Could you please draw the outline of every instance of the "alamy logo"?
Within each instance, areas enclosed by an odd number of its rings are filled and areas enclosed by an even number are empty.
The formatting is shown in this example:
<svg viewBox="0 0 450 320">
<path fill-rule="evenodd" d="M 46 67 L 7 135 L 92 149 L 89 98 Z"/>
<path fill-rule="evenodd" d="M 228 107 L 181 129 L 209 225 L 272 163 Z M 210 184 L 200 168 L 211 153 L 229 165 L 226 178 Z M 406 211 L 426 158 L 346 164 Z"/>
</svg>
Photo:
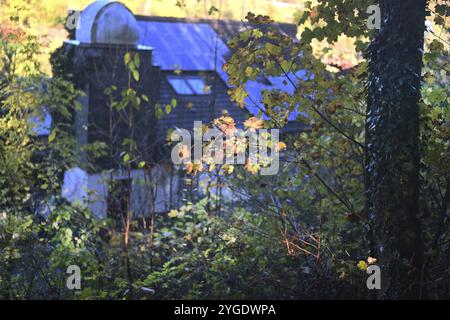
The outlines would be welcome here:
<svg viewBox="0 0 450 320">
<path fill-rule="evenodd" d="M 72 30 L 77 29 L 77 30 L 81 29 L 80 17 L 81 13 L 81 12 L 77 10 L 72 10 L 74 11 L 69 11 L 68 17 L 67 18 L 66 25 L 65 25 L 68 30 Z"/>
<path fill-rule="evenodd" d="M 171 134 L 170 140 L 177 143 L 172 150 L 171 157 L 174 164 L 179 165 L 189 163 L 200 164 L 204 163 L 218 165 L 226 164 L 227 165 L 246 165 L 251 164 L 259 166 L 261 175 L 274 175 L 278 173 L 279 169 L 279 129 L 249 129 L 245 130 L 234 128 L 231 130 L 221 130 L 214 128 L 205 128 L 200 121 L 194 121 L 194 136 L 193 140 L 190 131 L 183 129 L 178 129 Z"/>
<path fill-rule="evenodd" d="M 68 267 L 66 272 L 70 275 L 67 279 L 66 284 L 67 288 L 70 290 L 80 290 L 81 288 L 81 272 L 80 268 L 76 265 L 72 265 Z"/>
<path fill-rule="evenodd" d="M 375 289 L 380 290 L 381 288 L 381 270 L 379 266 L 377 265 L 371 265 L 367 267 L 367 274 L 369 274 L 370 275 L 367 280 L 366 284 L 368 289 L 370 290 L 374 290 Z"/>
<path fill-rule="evenodd" d="M 367 9 L 366 13 L 370 16 L 369 17 L 367 21 L 367 25 L 368 29 L 372 30 L 375 29 L 379 30 L 381 27 L 381 11 L 379 6 L 377 5 L 370 5 Z"/>
</svg>

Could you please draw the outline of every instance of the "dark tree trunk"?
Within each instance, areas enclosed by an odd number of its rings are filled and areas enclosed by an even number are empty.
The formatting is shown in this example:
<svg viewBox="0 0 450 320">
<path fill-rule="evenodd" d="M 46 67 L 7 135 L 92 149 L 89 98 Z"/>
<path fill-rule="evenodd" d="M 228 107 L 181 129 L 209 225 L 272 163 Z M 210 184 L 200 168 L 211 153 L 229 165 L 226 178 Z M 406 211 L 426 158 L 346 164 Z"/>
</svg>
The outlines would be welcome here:
<svg viewBox="0 0 450 320">
<path fill-rule="evenodd" d="M 420 86 L 427 0 L 380 0 L 382 24 L 369 48 L 369 71 L 368 104 L 366 130 L 367 162 L 366 173 L 366 188 L 368 211 L 373 239 L 373 251 L 371 255 L 377 257 L 382 271 L 381 298 L 418 298 L 421 291 L 420 285 L 423 254 L 422 231 L 418 208 L 419 182 L 419 150 L 418 152 Z"/>
</svg>

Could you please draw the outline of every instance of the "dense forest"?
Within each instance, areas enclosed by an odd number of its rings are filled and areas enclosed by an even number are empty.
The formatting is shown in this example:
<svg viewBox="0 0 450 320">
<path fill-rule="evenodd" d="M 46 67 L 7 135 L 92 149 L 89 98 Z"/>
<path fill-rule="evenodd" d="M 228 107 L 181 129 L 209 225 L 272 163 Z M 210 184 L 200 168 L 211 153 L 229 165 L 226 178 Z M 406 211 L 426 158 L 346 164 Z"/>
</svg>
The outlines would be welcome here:
<svg viewBox="0 0 450 320">
<path fill-rule="evenodd" d="M 190 161 L 191 150 L 183 146 L 176 151 L 182 162 L 173 165 L 170 152 L 175 147 L 168 137 L 158 156 L 148 159 L 136 140 L 131 118 L 145 109 L 160 120 L 182 107 L 180 102 L 161 103 L 140 93 L 138 83 L 145 78 L 142 56 L 128 51 L 116 62 L 126 69 L 126 88 L 121 91 L 113 85 L 107 88 L 108 107 L 123 115 L 125 137 L 111 145 L 99 140 L 81 146 L 73 134 L 73 119 L 82 107 L 85 76 L 66 66 L 70 56 L 61 48 L 63 37 L 70 37 L 71 30 L 63 31 L 67 7 L 50 8 L 54 1 L 23 1 L 1 0 L 0 40 L 0 299 L 449 299 L 450 293 L 450 143 L 448 2 L 437 0 L 337 0 L 291 1 L 277 9 L 268 1 L 259 7 L 255 1 L 154 1 L 150 10 L 145 1 L 126 3 L 135 13 L 207 19 L 244 21 L 247 26 L 228 40 L 229 53 L 223 68 L 228 80 L 228 95 L 238 109 L 250 104 L 263 105 L 258 114 L 241 123 L 229 115 L 211 118 L 200 130 L 216 129 L 226 135 L 244 127 L 250 131 L 297 128 L 295 132 L 281 134 L 276 144 L 269 133 L 263 143 L 281 158 L 277 175 L 261 174 L 271 161 L 260 157 L 258 163 L 247 160 L 242 166 L 216 162 L 217 150 L 199 161 Z M 65 172 L 80 165 L 91 173 L 99 170 L 105 159 L 129 175 L 137 168 L 149 173 L 150 199 L 155 199 L 156 182 L 151 180 L 153 169 L 173 171 L 184 186 L 176 192 L 182 204 L 160 213 L 152 209 L 147 216 L 136 216 L 128 198 L 115 199 L 126 213 L 113 220 L 114 213 L 100 219 L 83 203 L 69 201 L 63 195 Z M 263 90 L 258 101 L 249 101 L 248 84 L 254 80 L 280 78 L 284 89 Z M 48 39 L 37 26 L 45 24 L 58 29 L 58 47 L 49 54 Z M 54 120 L 46 138 L 36 135 L 36 119 L 43 120 L 49 110 Z M 281 32 L 276 22 L 294 23 L 299 31 L 295 39 Z M 248 139 L 236 139 L 228 148 L 251 153 Z M 81 272 L 81 279 L 71 290 L 68 266 L 76 266 Z M 381 280 L 367 280 L 373 272 L 381 272 Z M 81 9 L 92 1 L 78 1 Z M 211 143 L 203 142 L 203 150 L 209 150 Z"/>
</svg>

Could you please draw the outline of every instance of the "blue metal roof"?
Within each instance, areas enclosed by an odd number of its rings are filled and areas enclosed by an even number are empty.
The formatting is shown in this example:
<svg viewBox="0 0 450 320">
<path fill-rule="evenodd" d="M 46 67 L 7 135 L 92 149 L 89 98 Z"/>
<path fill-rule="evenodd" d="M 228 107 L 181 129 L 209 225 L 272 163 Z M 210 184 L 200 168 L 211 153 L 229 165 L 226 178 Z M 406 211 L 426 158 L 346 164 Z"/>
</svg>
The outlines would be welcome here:
<svg viewBox="0 0 450 320">
<path fill-rule="evenodd" d="M 225 58 L 229 52 L 229 48 L 216 32 L 209 24 L 203 23 L 170 22 L 154 21 L 144 21 L 142 20 L 137 22 L 141 29 L 141 35 L 140 44 L 153 48 L 154 63 L 160 66 L 162 70 L 207 71 L 216 71 L 222 80 L 228 84 L 228 75 L 223 71 L 222 67 L 226 61 Z M 255 81 L 251 81 L 247 83 L 246 88 L 249 96 L 245 101 L 245 106 L 250 113 L 257 116 L 264 107 L 260 102 L 263 90 L 280 89 L 293 95 L 294 89 L 291 84 L 283 84 L 284 77 L 271 77 L 269 80 L 272 85 L 265 84 Z M 298 112 L 291 112 L 288 120 L 294 120 L 298 117 Z M 295 76 L 302 78 L 306 78 L 306 72 L 302 71 Z M 215 53 L 217 49 L 217 61 Z"/>
<path fill-rule="evenodd" d="M 201 23 L 162 22 L 156 21 L 138 21 L 141 28 L 141 37 L 140 44 L 152 47 L 154 48 L 154 61 L 164 70 L 169 70 L 212 71 L 221 69 L 225 61 L 223 57 L 228 51 L 228 47 L 226 45 L 210 25 Z M 218 60 L 215 69 L 215 53 L 216 47 Z"/>
</svg>

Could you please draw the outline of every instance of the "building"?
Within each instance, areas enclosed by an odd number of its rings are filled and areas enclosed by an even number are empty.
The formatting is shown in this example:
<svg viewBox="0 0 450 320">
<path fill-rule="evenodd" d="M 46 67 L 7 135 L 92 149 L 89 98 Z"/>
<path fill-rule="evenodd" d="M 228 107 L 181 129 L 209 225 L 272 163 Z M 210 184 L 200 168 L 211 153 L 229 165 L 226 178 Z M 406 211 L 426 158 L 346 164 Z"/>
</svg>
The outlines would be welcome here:
<svg viewBox="0 0 450 320">
<path fill-rule="evenodd" d="M 136 16 L 122 3 L 113 1 L 96 1 L 82 11 L 74 38 L 66 41 L 63 46 L 64 57 L 63 70 L 87 95 L 80 99 L 82 107 L 74 116 L 74 133 L 80 146 L 100 140 L 111 148 L 110 155 L 98 160 L 99 172 L 89 172 L 83 165 L 86 155 L 80 155 L 80 167 L 66 172 L 63 194 L 70 201 L 80 200 L 87 203 L 98 217 L 104 217 L 128 201 L 130 208 L 136 216 L 148 215 L 151 211 L 161 212 L 170 210 L 179 203 L 180 179 L 175 171 L 162 163 L 168 159 L 164 146 L 168 130 L 176 128 L 192 129 L 194 121 L 208 123 L 225 112 L 240 122 L 258 113 L 259 107 L 250 103 L 242 110 L 228 98 L 227 74 L 221 69 L 231 51 L 226 44 L 229 39 L 248 26 L 241 22 L 231 21 L 195 20 L 156 17 Z M 136 142 L 137 158 L 156 165 L 139 169 L 135 162 L 132 167 L 122 165 L 123 140 L 130 137 Z M 112 107 L 110 101 L 124 99 L 123 92 L 130 87 L 135 89 L 138 97 L 142 97 L 139 107 L 132 108 L 132 120 L 130 114 Z M 253 101 L 258 101 L 262 90 L 284 86 L 279 78 L 256 80 L 248 84 L 247 89 Z M 139 79 L 130 75 L 124 56 L 128 51 L 133 60 L 138 53 Z M 292 37 L 296 36 L 296 25 L 278 24 L 279 30 Z M 171 112 L 164 114 L 167 105 Z M 294 112 L 290 118 L 297 118 Z M 113 205 L 111 201 L 120 201 Z"/>
</svg>

